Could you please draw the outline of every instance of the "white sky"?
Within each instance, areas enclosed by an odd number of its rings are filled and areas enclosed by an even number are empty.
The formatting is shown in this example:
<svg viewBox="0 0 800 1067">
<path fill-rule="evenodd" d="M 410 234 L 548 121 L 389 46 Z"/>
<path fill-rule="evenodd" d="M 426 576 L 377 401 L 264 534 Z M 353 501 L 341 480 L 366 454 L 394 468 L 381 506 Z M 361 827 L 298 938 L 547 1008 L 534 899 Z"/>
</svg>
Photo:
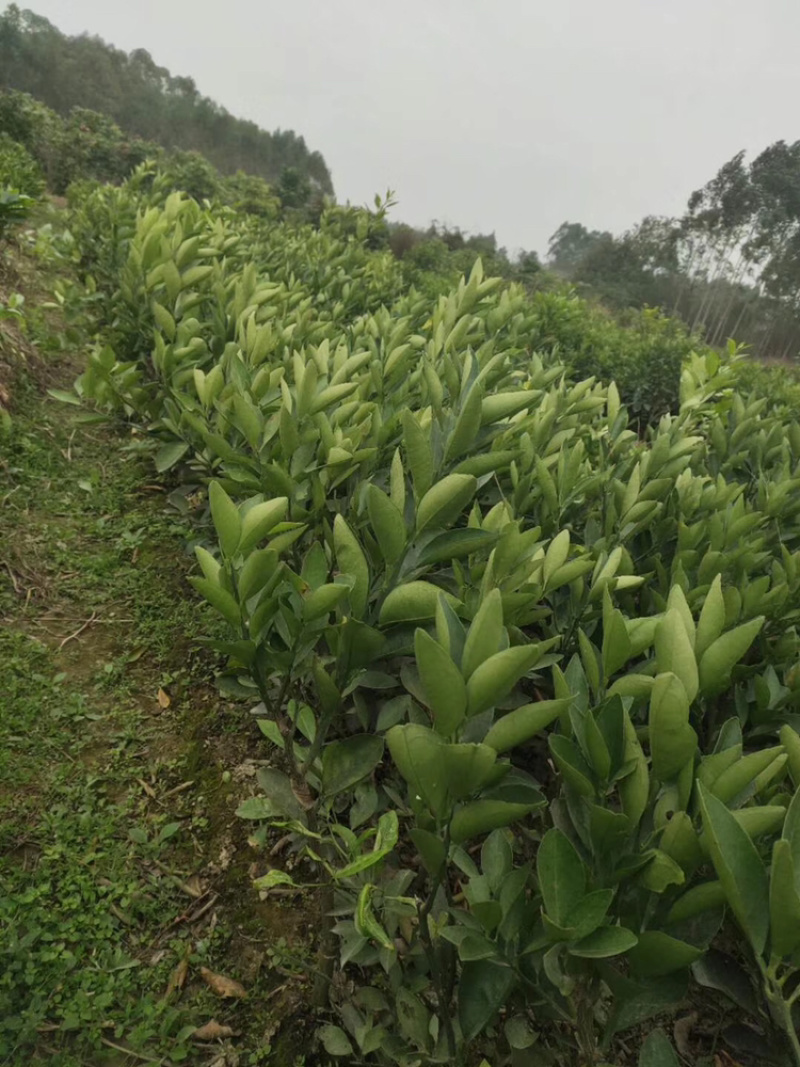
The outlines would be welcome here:
<svg viewBox="0 0 800 1067">
<path fill-rule="evenodd" d="M 791 0 L 383 0 L 28 0 L 32 8 L 68 34 L 88 31 L 127 51 L 142 46 L 173 73 L 193 76 L 200 90 L 233 112 L 269 129 L 293 129 L 325 155 L 339 199 L 362 203 L 392 187 L 400 200 L 393 217 L 422 226 L 436 219 L 472 232 L 495 232 L 501 245 L 545 250 L 548 236 L 566 219 L 598 228 L 620 231 L 647 215 L 680 213 L 689 195 L 741 147 L 756 153 L 774 140 L 800 137 L 799 2 Z"/>
</svg>

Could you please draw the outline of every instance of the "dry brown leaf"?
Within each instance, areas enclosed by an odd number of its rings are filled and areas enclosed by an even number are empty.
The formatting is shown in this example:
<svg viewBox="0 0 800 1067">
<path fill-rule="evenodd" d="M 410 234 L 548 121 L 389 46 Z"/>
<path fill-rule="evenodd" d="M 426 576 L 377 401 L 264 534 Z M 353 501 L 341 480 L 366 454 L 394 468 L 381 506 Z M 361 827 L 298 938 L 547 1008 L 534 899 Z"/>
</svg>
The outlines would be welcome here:
<svg viewBox="0 0 800 1067">
<path fill-rule="evenodd" d="M 137 781 L 142 787 L 145 792 L 149 797 L 154 799 L 156 795 L 152 787 L 142 779 L 136 779 Z"/>
<path fill-rule="evenodd" d="M 222 1024 L 212 1019 L 208 1023 L 194 1031 L 191 1036 L 195 1039 L 201 1041 L 211 1041 L 232 1036 L 234 1032 L 231 1027 Z"/>
<path fill-rule="evenodd" d="M 677 1049 L 682 1056 L 690 1056 L 691 1052 L 691 1044 L 689 1038 L 692 1030 L 698 1019 L 698 1014 L 693 1012 L 676 1021 L 673 1027 L 673 1035 Z"/>
<path fill-rule="evenodd" d="M 170 976 L 164 997 L 169 997 L 172 992 L 182 989 L 186 980 L 189 966 L 188 959 L 184 957 L 175 968 Z"/>
<path fill-rule="evenodd" d="M 171 703 L 171 699 L 167 693 L 161 688 L 159 688 L 157 694 L 157 700 L 159 705 L 163 710 L 169 707 Z"/>
<path fill-rule="evenodd" d="M 304 781 L 292 781 L 292 790 L 301 807 L 305 810 L 310 810 L 315 804 L 315 799 L 308 786 Z"/>
<path fill-rule="evenodd" d="M 198 899 L 203 896 L 205 892 L 205 888 L 199 876 L 200 875 L 194 874 L 181 883 L 181 888 L 189 895 L 196 899 Z"/>
<path fill-rule="evenodd" d="M 219 996 L 225 998 L 245 998 L 247 995 L 246 991 L 242 985 L 236 981 L 225 976 L 214 973 L 207 968 L 203 967 L 200 972 L 210 989 Z"/>
</svg>

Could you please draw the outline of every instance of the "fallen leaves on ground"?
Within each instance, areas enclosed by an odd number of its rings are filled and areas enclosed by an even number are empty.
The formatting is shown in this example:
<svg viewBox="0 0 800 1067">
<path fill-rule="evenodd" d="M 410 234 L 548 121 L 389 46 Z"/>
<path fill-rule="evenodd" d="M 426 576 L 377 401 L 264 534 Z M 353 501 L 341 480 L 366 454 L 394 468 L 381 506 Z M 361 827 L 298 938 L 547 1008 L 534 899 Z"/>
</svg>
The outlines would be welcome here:
<svg viewBox="0 0 800 1067">
<path fill-rule="evenodd" d="M 189 964 L 188 959 L 184 957 L 180 961 L 171 974 L 166 988 L 165 997 L 169 997 L 174 991 L 182 989 L 185 983 L 187 977 Z"/>
<path fill-rule="evenodd" d="M 226 1025 L 221 1024 L 217 1021 L 213 1019 L 204 1025 L 196 1029 L 191 1035 L 193 1039 L 201 1041 L 211 1041 L 232 1036 L 234 1032 L 232 1028 Z"/>
<path fill-rule="evenodd" d="M 238 982 L 225 976 L 213 972 L 203 966 L 200 971 L 201 975 L 211 990 L 217 995 L 224 998 L 245 998 L 247 994 L 243 986 Z"/>
</svg>

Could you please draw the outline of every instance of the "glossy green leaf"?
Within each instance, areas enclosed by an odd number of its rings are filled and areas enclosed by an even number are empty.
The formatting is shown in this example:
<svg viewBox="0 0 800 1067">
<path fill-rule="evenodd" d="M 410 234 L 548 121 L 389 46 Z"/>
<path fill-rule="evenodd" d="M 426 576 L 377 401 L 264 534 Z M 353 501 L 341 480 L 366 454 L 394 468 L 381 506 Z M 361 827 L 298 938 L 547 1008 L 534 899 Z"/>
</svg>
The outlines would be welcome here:
<svg viewBox="0 0 800 1067">
<path fill-rule="evenodd" d="M 438 599 L 443 594 L 450 606 L 458 605 L 457 599 L 437 586 L 425 581 L 414 581 L 394 587 L 384 601 L 380 613 L 380 623 L 384 625 L 395 623 L 420 621 L 435 618 Z"/>
<path fill-rule="evenodd" d="M 537 853 L 536 868 L 545 911 L 558 925 L 567 926 L 570 914 L 586 893 L 586 871 L 583 863 L 571 842 L 560 830 L 554 828 L 547 831 L 541 842 Z"/>
<path fill-rule="evenodd" d="M 464 679 L 469 679 L 477 667 L 490 657 L 498 652 L 504 631 L 503 622 L 502 596 L 499 589 L 493 589 L 484 598 L 472 621 L 465 641 L 461 664 Z"/>
<path fill-rule="evenodd" d="M 321 785 L 323 795 L 329 798 L 351 789 L 354 785 L 371 774 L 382 760 L 384 748 L 383 737 L 369 734 L 359 734 L 345 739 L 328 743 L 323 750 Z"/>
<path fill-rule="evenodd" d="M 689 966 L 702 955 L 702 949 L 686 943 L 658 930 L 648 930 L 638 934 L 638 942 L 628 953 L 628 959 L 633 970 L 644 977 L 654 977 L 664 975 Z"/>
<path fill-rule="evenodd" d="M 367 503 L 370 521 L 384 559 L 388 564 L 392 564 L 402 555 L 406 542 L 406 533 L 404 519 L 389 497 L 374 485 L 369 485 L 367 492 Z"/>
<path fill-rule="evenodd" d="M 769 898 L 767 872 L 750 838 L 721 801 L 705 791 L 702 785 L 698 785 L 698 798 L 713 863 L 731 908 L 757 954 L 762 955 L 766 943 L 769 921 Z"/>
<path fill-rule="evenodd" d="M 342 516 L 337 514 L 334 521 L 333 531 L 335 556 L 340 571 L 353 579 L 353 584 L 350 590 L 350 603 L 353 614 L 358 618 L 362 617 L 366 607 L 370 583 L 369 567 L 361 545 Z"/>
<path fill-rule="evenodd" d="M 681 1067 L 678 1058 L 671 1044 L 662 1030 L 653 1030 L 644 1041 L 638 1060 L 638 1067 Z"/>
<path fill-rule="evenodd" d="M 209 486 L 209 502 L 212 517 L 223 555 L 229 558 L 234 555 L 239 545 L 242 531 L 242 525 L 238 508 L 225 491 L 218 481 L 212 481 Z"/>
<path fill-rule="evenodd" d="M 461 672 L 443 647 L 424 630 L 418 628 L 415 633 L 415 652 L 417 667 L 436 730 L 444 736 L 452 736 L 457 730 L 465 716 L 467 703 L 466 687 Z"/>
<path fill-rule="evenodd" d="M 517 708 L 499 718 L 491 728 L 484 739 L 484 743 L 492 747 L 499 753 L 508 751 L 526 742 L 550 725 L 557 717 L 565 712 L 569 705 L 569 699 L 557 699 L 540 701 Z"/>
<path fill-rule="evenodd" d="M 494 654 L 484 661 L 474 670 L 467 683 L 468 715 L 473 716 L 500 703 L 523 676 L 538 662 L 542 655 L 542 644 L 515 646 Z"/>
<path fill-rule="evenodd" d="M 700 687 L 705 696 L 714 696 L 720 693 L 728 686 L 732 669 L 742 658 L 748 650 L 763 626 L 764 616 L 759 616 L 725 633 L 710 644 L 700 659 L 699 673 Z"/>
<path fill-rule="evenodd" d="M 685 691 L 687 700 L 690 704 L 697 694 L 699 686 L 698 669 L 693 646 L 687 633 L 684 621 L 679 610 L 673 608 L 667 611 L 655 631 L 655 644 L 657 669 L 660 674 L 670 672 L 679 678 Z"/>
<path fill-rule="evenodd" d="M 494 1018 L 507 999 L 516 982 L 515 974 L 509 967 L 485 960 L 466 962 L 462 969 L 458 987 L 458 1017 L 464 1041 L 469 1042 L 479 1035 Z"/>
<path fill-rule="evenodd" d="M 417 535 L 428 529 L 434 529 L 449 526 L 456 518 L 462 514 L 477 490 L 477 481 L 474 476 L 462 474 L 451 474 L 442 479 L 430 488 L 420 500 L 417 511 Z"/>
<path fill-rule="evenodd" d="M 654 775 L 661 781 L 670 781 L 678 775 L 688 761 L 692 759 L 697 747 L 697 734 L 689 724 L 689 703 L 685 689 L 679 678 L 673 672 L 657 675 L 651 694 L 649 719 L 651 756 Z"/>
</svg>

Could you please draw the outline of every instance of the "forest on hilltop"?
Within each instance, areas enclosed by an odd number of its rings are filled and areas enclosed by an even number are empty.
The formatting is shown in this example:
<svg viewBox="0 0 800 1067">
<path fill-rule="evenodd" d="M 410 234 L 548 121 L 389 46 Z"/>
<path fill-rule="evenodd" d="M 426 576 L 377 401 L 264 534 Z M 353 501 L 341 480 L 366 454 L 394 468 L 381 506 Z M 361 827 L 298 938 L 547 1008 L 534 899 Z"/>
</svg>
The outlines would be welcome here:
<svg viewBox="0 0 800 1067">
<path fill-rule="evenodd" d="M 308 149 L 303 137 L 290 130 L 265 131 L 250 121 L 235 117 L 219 104 L 200 93 L 192 77 L 179 76 L 158 65 L 146 49 L 137 49 L 128 54 L 93 35 L 66 36 L 45 18 L 11 3 L 0 17 L 0 87 L 28 92 L 64 116 L 74 108 L 92 109 L 110 116 L 126 133 L 166 148 L 199 151 L 225 175 L 241 170 L 279 186 L 282 180 L 304 180 L 321 193 L 333 193 L 331 176 L 322 154 Z"/>
</svg>

